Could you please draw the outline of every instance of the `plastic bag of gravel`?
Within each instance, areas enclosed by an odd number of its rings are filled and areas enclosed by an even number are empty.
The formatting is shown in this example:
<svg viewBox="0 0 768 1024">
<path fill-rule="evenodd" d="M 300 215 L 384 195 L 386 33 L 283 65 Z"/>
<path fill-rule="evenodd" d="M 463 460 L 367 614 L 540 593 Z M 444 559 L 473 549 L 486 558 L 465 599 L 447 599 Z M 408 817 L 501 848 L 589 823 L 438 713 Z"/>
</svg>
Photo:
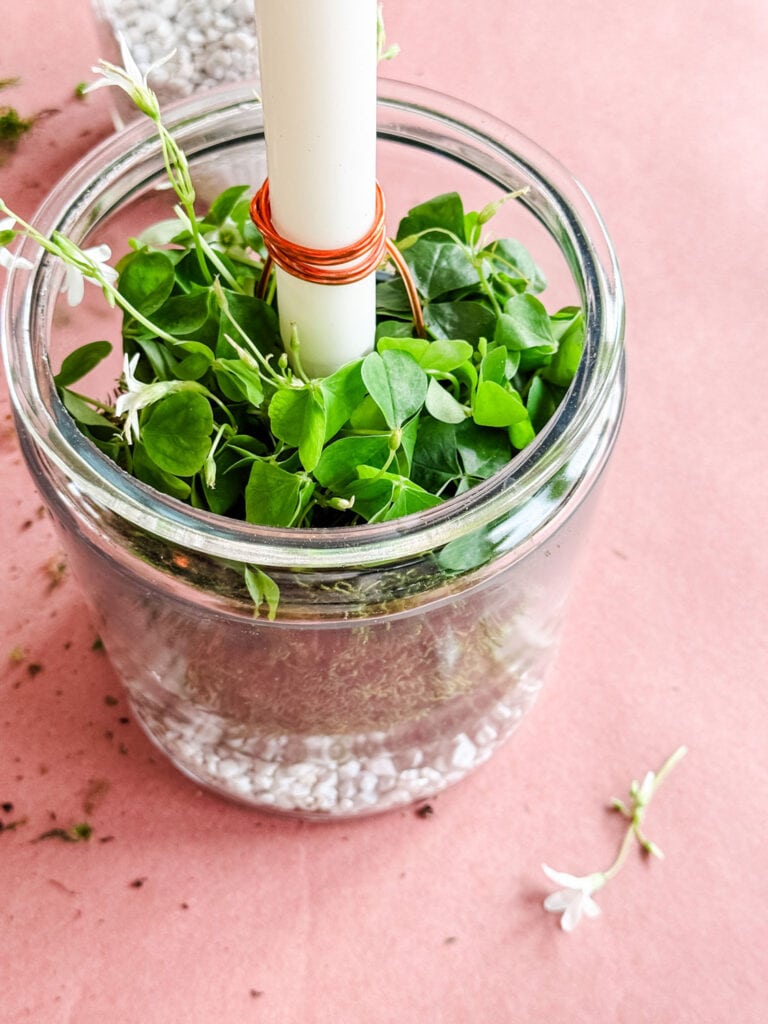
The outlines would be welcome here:
<svg viewBox="0 0 768 1024">
<path fill-rule="evenodd" d="M 124 38 L 141 71 L 145 72 L 154 63 L 175 50 L 174 57 L 151 74 L 150 84 L 163 104 L 221 84 L 251 80 L 258 77 L 258 54 L 252 0 L 92 0 L 103 50 L 100 56 L 119 63 L 118 33 Z M 118 117 L 125 121 L 138 115 L 128 98 L 115 96 L 121 103 Z"/>
</svg>

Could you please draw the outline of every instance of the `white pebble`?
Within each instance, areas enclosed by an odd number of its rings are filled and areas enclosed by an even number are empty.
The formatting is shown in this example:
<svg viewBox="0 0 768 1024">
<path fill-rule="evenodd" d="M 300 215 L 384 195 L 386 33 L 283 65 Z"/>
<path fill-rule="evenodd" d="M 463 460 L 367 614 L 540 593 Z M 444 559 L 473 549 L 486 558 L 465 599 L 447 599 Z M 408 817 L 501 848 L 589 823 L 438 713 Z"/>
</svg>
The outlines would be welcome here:
<svg viewBox="0 0 768 1024">
<path fill-rule="evenodd" d="M 451 763 L 455 768 L 462 769 L 470 769 L 474 764 L 477 751 L 475 746 L 467 736 L 461 735 L 453 752 L 451 759 Z"/>
<path fill-rule="evenodd" d="M 395 765 L 391 758 L 387 757 L 380 757 L 370 761 L 368 765 L 369 770 L 379 776 L 393 776 L 397 774 L 397 770 Z"/>
<path fill-rule="evenodd" d="M 491 743 L 498 738 L 498 731 L 489 723 L 485 723 L 475 734 L 475 742 L 480 746 L 485 746 Z"/>
<path fill-rule="evenodd" d="M 234 792 L 239 795 L 251 795 L 253 791 L 251 783 L 247 776 L 241 775 L 228 781 L 228 787 Z"/>
<path fill-rule="evenodd" d="M 361 793 L 371 793 L 376 789 L 378 782 L 377 776 L 371 771 L 366 770 L 360 773 L 358 780 L 358 786 Z"/>
<path fill-rule="evenodd" d="M 341 798 L 345 799 L 348 798 L 353 798 L 357 792 L 357 783 L 352 779 L 342 779 L 338 786 L 338 792 Z"/>
<path fill-rule="evenodd" d="M 293 800 L 303 801 L 313 793 L 312 786 L 302 781 L 297 781 L 288 787 L 287 792 Z"/>
<path fill-rule="evenodd" d="M 228 758 L 220 761 L 218 765 L 218 773 L 221 778 L 227 780 L 243 774 L 243 766 L 236 760 L 232 758 Z"/>
</svg>

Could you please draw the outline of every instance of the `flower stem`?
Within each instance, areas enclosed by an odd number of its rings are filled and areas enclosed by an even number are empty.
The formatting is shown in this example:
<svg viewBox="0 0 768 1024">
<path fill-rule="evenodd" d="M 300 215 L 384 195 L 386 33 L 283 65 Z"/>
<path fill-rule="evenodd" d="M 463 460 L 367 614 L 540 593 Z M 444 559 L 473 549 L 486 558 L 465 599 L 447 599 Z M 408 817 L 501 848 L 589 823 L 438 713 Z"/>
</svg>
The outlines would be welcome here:
<svg viewBox="0 0 768 1024">
<path fill-rule="evenodd" d="M 603 872 L 606 882 L 613 878 L 622 868 L 626 860 L 629 850 L 635 838 L 645 851 L 661 857 L 661 852 L 657 846 L 645 836 L 642 827 L 646 810 L 654 794 L 664 779 L 687 753 L 687 747 L 681 746 L 667 759 L 657 773 L 652 776 L 652 783 L 648 792 L 644 793 L 645 786 L 639 787 L 633 782 L 631 789 L 631 803 L 628 808 L 620 799 L 613 799 L 611 806 L 630 820 L 617 855 L 610 867 Z"/>
</svg>

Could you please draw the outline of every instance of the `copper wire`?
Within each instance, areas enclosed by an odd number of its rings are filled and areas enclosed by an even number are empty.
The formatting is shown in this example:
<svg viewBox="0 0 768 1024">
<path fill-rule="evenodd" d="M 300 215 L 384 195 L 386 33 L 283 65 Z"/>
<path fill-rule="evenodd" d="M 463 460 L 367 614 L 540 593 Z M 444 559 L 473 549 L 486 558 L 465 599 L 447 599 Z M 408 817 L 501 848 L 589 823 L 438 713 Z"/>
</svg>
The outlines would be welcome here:
<svg viewBox="0 0 768 1024">
<path fill-rule="evenodd" d="M 414 320 L 417 337 L 425 337 L 426 333 L 417 291 L 408 267 L 396 245 L 385 236 L 385 204 L 382 190 L 377 182 L 375 188 L 375 214 L 372 226 L 362 238 L 348 246 L 325 250 L 302 246 L 286 239 L 277 232 L 272 221 L 268 177 L 253 198 L 250 207 L 251 219 L 261 234 L 268 254 L 257 289 L 257 297 L 264 299 L 273 263 L 292 276 L 309 282 L 328 285 L 342 285 L 357 282 L 372 274 L 381 264 L 386 252 L 395 264 L 404 282 Z"/>
</svg>

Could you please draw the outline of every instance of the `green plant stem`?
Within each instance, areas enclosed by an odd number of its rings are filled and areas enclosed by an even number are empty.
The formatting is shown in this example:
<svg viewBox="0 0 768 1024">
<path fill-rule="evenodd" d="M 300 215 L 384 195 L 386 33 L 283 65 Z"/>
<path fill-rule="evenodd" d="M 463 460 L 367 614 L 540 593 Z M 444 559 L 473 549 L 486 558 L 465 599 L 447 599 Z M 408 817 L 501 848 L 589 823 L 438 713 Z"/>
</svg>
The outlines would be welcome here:
<svg viewBox="0 0 768 1024">
<path fill-rule="evenodd" d="M 82 261 L 82 265 L 78 268 L 83 275 L 97 282 L 112 305 L 117 304 L 132 317 L 157 336 L 176 346 L 177 341 L 173 336 L 155 325 L 122 296 L 118 289 L 99 273 L 95 265 L 78 246 L 67 239 L 68 244 L 75 250 Z M 13 211 L 0 198 L 0 211 L 12 217 L 21 228 L 24 234 L 38 244 L 51 255 L 67 263 L 60 246 L 52 239 L 46 237 Z"/>
<path fill-rule="evenodd" d="M 75 391 L 68 387 L 67 391 L 75 397 L 111 415 L 114 415 L 114 405 L 111 405 L 104 403 L 97 399 Z"/>
<path fill-rule="evenodd" d="M 604 884 L 615 876 L 623 867 L 634 838 L 636 838 L 644 849 L 649 852 L 655 849 L 643 833 L 641 828 L 646 810 L 650 803 L 653 796 L 663 780 L 687 753 L 687 747 L 681 746 L 667 759 L 655 775 L 651 792 L 645 801 L 640 803 L 634 798 L 634 805 L 631 810 L 626 808 L 621 800 L 613 800 L 613 806 L 623 814 L 631 819 L 614 862 L 602 873 L 604 877 Z M 661 855 L 659 850 L 656 855 Z"/>
</svg>

